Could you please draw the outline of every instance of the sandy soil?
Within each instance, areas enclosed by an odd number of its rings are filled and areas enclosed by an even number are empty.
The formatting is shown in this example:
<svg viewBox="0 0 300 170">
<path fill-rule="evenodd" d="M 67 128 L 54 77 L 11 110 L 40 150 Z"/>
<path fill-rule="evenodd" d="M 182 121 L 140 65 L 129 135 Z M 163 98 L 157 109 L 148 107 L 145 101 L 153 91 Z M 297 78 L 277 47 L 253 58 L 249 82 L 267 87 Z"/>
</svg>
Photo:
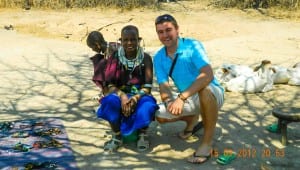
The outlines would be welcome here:
<svg viewBox="0 0 300 170">
<path fill-rule="evenodd" d="M 195 137 L 187 141 L 183 141 L 177 138 L 176 134 L 184 128 L 183 122 L 173 123 L 162 125 L 153 122 L 149 130 L 151 146 L 148 152 L 142 153 L 136 151 L 134 144 L 130 144 L 121 148 L 117 154 L 109 155 L 104 155 L 102 147 L 105 140 L 105 131 L 109 130 L 106 122 L 96 119 L 92 111 L 97 104 L 92 98 L 98 90 L 90 80 L 92 73 L 92 66 L 88 58 L 94 53 L 85 46 L 85 36 L 88 31 L 100 29 L 108 41 L 116 41 L 120 35 L 120 29 L 127 24 L 133 24 L 138 26 L 145 43 L 145 48 L 151 55 L 160 46 L 154 27 L 154 20 L 159 14 L 170 13 L 176 16 L 179 23 L 182 36 L 194 37 L 203 41 L 214 68 L 218 68 L 223 63 L 245 64 L 254 66 L 264 59 L 270 59 L 273 64 L 290 67 L 295 63 L 300 61 L 300 23 L 295 21 L 279 19 L 263 16 L 259 12 L 252 10 L 245 11 L 212 9 L 202 4 L 191 3 L 166 5 L 162 10 L 143 9 L 124 12 L 116 10 L 90 9 L 86 10 L 76 9 L 56 11 L 42 10 L 0 9 L 0 78 L 1 82 L 0 95 L 0 121 L 6 121 L 36 117 L 60 117 L 66 127 L 78 165 L 82 170 L 97 169 L 170 169 L 174 170 L 191 169 L 284 169 L 297 169 L 300 165 L 299 157 L 300 153 L 300 125 L 296 123 L 290 123 L 288 131 L 289 145 L 285 147 L 281 145 L 279 135 L 270 133 L 265 130 L 266 126 L 276 121 L 271 112 L 273 107 L 280 106 L 295 106 L 300 107 L 300 86 L 275 85 L 275 89 L 267 93 L 251 94 L 240 94 L 226 92 L 226 101 L 220 112 L 215 138 L 215 148 L 220 154 L 226 149 L 232 149 L 239 153 L 239 157 L 229 165 L 221 166 L 216 163 L 216 154 L 204 165 L 193 165 L 186 162 L 186 158 L 191 155 L 199 143 L 203 132 L 199 132 Z M 14 30 L 1 29 L 10 25 L 14 26 Z M 156 85 L 154 95 L 159 99 Z"/>
</svg>

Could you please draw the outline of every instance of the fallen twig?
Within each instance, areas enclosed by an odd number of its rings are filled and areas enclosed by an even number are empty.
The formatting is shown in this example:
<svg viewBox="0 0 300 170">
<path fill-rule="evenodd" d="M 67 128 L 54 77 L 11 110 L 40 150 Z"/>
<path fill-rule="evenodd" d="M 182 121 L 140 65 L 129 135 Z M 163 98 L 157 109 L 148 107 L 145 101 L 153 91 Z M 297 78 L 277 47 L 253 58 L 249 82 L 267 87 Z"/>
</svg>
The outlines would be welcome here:
<svg viewBox="0 0 300 170">
<path fill-rule="evenodd" d="M 128 19 L 130 20 L 124 21 L 118 21 L 108 24 L 97 29 L 97 31 L 101 31 L 102 29 L 115 24 L 124 23 L 129 22 L 133 20 L 133 18 Z M 88 28 L 86 34 L 82 37 L 80 41 L 81 41 L 86 38 L 89 32 L 88 33 Z"/>
</svg>

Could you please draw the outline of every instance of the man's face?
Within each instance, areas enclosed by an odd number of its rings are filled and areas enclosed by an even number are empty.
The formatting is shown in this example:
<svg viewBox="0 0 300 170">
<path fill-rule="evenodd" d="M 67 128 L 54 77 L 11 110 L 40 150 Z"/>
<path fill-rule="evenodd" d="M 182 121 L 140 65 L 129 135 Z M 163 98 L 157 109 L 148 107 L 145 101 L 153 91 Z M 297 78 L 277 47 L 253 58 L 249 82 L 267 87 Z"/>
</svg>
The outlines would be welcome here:
<svg viewBox="0 0 300 170">
<path fill-rule="evenodd" d="M 176 29 L 174 25 L 170 22 L 164 22 L 160 24 L 157 24 L 156 26 L 156 30 L 159 40 L 167 47 L 169 47 L 176 46 L 177 42 L 177 40 L 179 32 L 178 28 Z"/>
</svg>

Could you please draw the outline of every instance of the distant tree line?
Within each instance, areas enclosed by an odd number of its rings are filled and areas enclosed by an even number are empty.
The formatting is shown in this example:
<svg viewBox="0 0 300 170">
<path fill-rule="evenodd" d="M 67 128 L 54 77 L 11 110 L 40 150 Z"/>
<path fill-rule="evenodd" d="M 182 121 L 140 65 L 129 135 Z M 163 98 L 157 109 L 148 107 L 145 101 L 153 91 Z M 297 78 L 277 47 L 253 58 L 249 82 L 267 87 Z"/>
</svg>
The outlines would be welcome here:
<svg viewBox="0 0 300 170">
<path fill-rule="evenodd" d="M 77 8 L 98 7 L 110 7 L 125 8 L 129 9 L 143 7 L 147 6 L 150 7 L 158 7 L 161 2 L 176 2 L 181 0 L 0 0 L 0 7 L 22 7 L 26 9 L 30 9 L 31 7 L 40 8 L 50 8 L 54 9 L 69 8 Z M 275 7 L 273 6 L 291 9 L 299 9 L 299 0 L 209 0 L 211 5 L 219 7 L 234 8 L 232 7 L 243 8 L 264 8 Z M 202 0 L 189 0 L 196 2 L 202 2 Z"/>
</svg>

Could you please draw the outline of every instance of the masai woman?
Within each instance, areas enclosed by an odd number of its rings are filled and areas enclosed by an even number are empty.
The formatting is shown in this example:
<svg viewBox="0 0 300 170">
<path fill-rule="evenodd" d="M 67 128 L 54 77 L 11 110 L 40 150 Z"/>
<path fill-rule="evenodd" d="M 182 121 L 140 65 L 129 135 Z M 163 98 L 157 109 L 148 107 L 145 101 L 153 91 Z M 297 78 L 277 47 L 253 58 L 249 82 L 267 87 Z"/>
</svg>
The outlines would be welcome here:
<svg viewBox="0 0 300 170">
<path fill-rule="evenodd" d="M 97 112 L 98 117 L 108 121 L 113 131 L 112 139 L 104 144 L 104 150 L 109 151 L 116 151 L 122 143 L 121 138 L 123 136 L 129 135 L 134 132 L 138 131 L 139 137 L 137 144 L 138 150 L 142 151 L 148 149 L 150 143 L 144 138 L 147 128 L 153 119 L 155 112 L 158 108 L 155 98 L 151 95 L 151 91 L 153 78 L 153 65 L 151 56 L 144 52 L 140 45 L 141 38 L 139 36 L 139 32 L 137 27 L 132 25 L 127 25 L 121 31 L 121 47 L 109 57 L 101 67 L 104 68 L 98 80 L 100 83 L 103 90 L 104 96 L 101 100 L 101 104 Z"/>
</svg>

